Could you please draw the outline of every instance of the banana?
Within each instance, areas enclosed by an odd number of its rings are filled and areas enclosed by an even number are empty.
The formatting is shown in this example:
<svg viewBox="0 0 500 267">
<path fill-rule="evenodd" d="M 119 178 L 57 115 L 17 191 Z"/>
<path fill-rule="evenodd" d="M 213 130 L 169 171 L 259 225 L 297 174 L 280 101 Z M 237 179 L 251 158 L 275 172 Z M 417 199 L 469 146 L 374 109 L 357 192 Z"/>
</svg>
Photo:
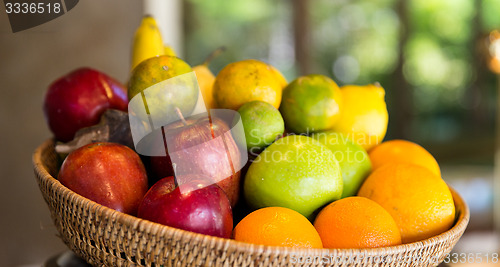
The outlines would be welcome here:
<svg viewBox="0 0 500 267">
<path fill-rule="evenodd" d="M 172 56 L 176 57 L 177 56 L 176 53 L 172 47 L 168 45 L 165 45 L 164 48 L 164 55 Z"/>
<path fill-rule="evenodd" d="M 150 16 L 145 16 L 142 20 L 140 25 L 136 31 L 134 36 L 132 49 L 131 66 L 132 70 L 140 63 L 146 59 L 165 54 L 165 49 L 164 44 L 162 39 L 160 31 L 154 18 Z"/>
</svg>

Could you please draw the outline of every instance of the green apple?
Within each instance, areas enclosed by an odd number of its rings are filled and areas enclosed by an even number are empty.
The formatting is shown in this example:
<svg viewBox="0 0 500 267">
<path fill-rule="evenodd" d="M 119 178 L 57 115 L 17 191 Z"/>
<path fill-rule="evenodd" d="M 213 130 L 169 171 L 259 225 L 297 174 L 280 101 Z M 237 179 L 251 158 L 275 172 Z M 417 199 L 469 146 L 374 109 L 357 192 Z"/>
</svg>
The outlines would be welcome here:
<svg viewBox="0 0 500 267">
<path fill-rule="evenodd" d="M 325 205 L 339 199 L 342 193 L 343 183 L 339 165 L 333 153 L 327 147 L 310 137 L 299 135 L 289 135 L 276 141 L 264 150 L 251 164 L 246 175 L 244 183 L 244 194 L 248 204 L 255 209 L 272 206 L 278 206 L 292 209 L 311 219 L 315 211 Z"/>
<path fill-rule="evenodd" d="M 344 134 L 336 132 L 327 131 L 313 134 L 312 137 L 327 147 L 332 151 L 339 163 L 342 174 L 343 182 L 343 189 L 342 198 L 356 195 L 359 188 L 371 171 L 371 163 L 367 152 L 359 145 L 354 143 Z"/>
</svg>

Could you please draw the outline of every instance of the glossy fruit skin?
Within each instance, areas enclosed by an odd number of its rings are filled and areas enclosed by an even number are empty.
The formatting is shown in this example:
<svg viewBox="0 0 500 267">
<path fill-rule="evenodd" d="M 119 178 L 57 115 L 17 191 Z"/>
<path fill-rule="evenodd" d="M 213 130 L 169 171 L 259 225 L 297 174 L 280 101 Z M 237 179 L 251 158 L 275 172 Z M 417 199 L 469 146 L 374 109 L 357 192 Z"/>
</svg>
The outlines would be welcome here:
<svg viewBox="0 0 500 267">
<path fill-rule="evenodd" d="M 265 63 L 254 59 L 249 59 L 231 63 L 226 66 L 220 71 L 216 77 L 213 89 L 213 94 L 217 107 L 223 109 L 228 109 L 237 110 L 245 103 L 257 100 L 267 102 L 278 109 L 281 101 L 283 84 L 286 82 L 276 69 Z"/>
<path fill-rule="evenodd" d="M 373 147 L 382 142 L 386 134 L 389 119 L 387 108 L 385 101 L 385 90 L 378 83 L 361 86 L 353 85 L 347 85 L 340 88 L 342 93 L 343 103 L 343 111 L 338 121 L 331 130 L 343 133 L 347 135 L 356 143 L 362 146 L 365 150 L 369 151 Z"/>
<path fill-rule="evenodd" d="M 327 147 L 332 151 L 339 163 L 340 168 L 342 172 L 343 186 L 342 198 L 353 196 L 355 196 L 361 185 L 371 172 L 372 169 L 370 159 L 367 152 L 359 145 L 352 142 L 347 135 L 340 133 L 328 131 L 313 134 L 312 137 Z"/>
<path fill-rule="evenodd" d="M 132 72 L 128 85 L 128 97 L 130 101 L 133 97 L 149 87 L 164 80 L 180 75 L 192 72 L 192 68 L 185 62 L 181 59 L 173 56 L 163 55 L 150 58 L 143 61 L 136 66 Z"/>
<path fill-rule="evenodd" d="M 145 60 L 135 67 L 131 74 L 127 87 L 127 94 L 131 107 L 130 113 L 136 115 L 139 119 L 145 123 L 149 123 L 149 119 L 145 113 L 149 114 L 154 118 L 159 119 L 163 125 L 178 119 L 175 110 L 177 107 L 184 116 L 190 116 L 195 107 L 198 99 L 199 90 L 196 84 L 196 78 L 191 68 L 186 62 L 179 58 L 165 55 L 154 57 Z M 162 82 L 168 83 L 166 84 L 159 84 Z M 141 91 L 145 94 L 141 96 Z M 134 99 L 137 95 L 138 99 Z"/>
<path fill-rule="evenodd" d="M 296 211 L 287 208 L 279 207 L 267 207 L 252 212 L 242 219 L 236 226 L 234 230 L 234 240 L 239 241 L 257 244 L 273 246 L 282 246 L 300 248 L 323 248 L 321 239 L 317 231 L 308 219 Z"/>
<path fill-rule="evenodd" d="M 322 131 L 330 129 L 336 124 L 340 117 L 343 105 L 342 95 L 339 88 L 335 82 L 329 78 L 323 75 L 308 75 L 299 78 L 291 82 L 283 91 L 283 98 L 280 106 L 280 110 L 284 118 L 286 127 L 291 131 L 298 134 Z"/>
<path fill-rule="evenodd" d="M 198 81 L 200 91 L 201 91 L 205 106 L 207 111 L 216 108 L 215 102 L 213 98 L 213 87 L 215 80 L 215 76 L 206 65 L 199 65 L 192 68 L 195 73 Z"/>
<path fill-rule="evenodd" d="M 127 111 L 128 100 L 125 87 L 121 83 L 101 72 L 90 68 L 79 68 L 67 74 L 53 82 L 49 87 L 44 99 L 43 109 L 45 117 L 50 129 L 58 141 L 67 142 L 73 139 L 74 135 L 79 129 L 97 124 L 105 110 L 110 108 Z"/>
<path fill-rule="evenodd" d="M 405 163 L 389 163 L 375 170 L 365 181 L 358 192 L 358 196 L 366 197 L 378 203 L 391 214 L 401 231 L 402 242 L 406 243 L 418 241 L 437 235 L 449 229 L 453 225 L 455 218 L 455 208 L 452 195 L 447 185 L 443 179 L 425 168 L 417 165 Z"/>
<path fill-rule="evenodd" d="M 269 145 L 284 133 L 284 122 L 280 112 L 269 103 L 261 101 L 253 101 L 244 104 L 238 109 L 244 129 L 247 148 L 250 152 L 257 152 Z"/>
<path fill-rule="evenodd" d="M 123 145 L 112 143 L 101 142 L 99 143 L 92 143 L 79 148 L 68 155 L 61 167 L 58 176 L 58 180 L 65 186 L 77 193 L 100 204 L 124 213 L 135 215 L 138 207 L 141 201 L 148 189 L 148 181 L 145 168 L 139 156 L 131 149 Z"/>
<path fill-rule="evenodd" d="M 244 194 L 247 202 L 253 209 L 275 206 L 290 208 L 311 219 L 314 212 L 319 208 L 341 197 L 343 184 L 340 167 L 334 155 L 327 147 L 310 137 L 298 135 L 289 135 L 276 141 L 259 154 L 250 166 L 244 180 Z"/>
<path fill-rule="evenodd" d="M 331 203 L 320 211 L 314 222 L 315 227 L 321 237 L 323 244 L 325 248 L 372 248 L 399 245 L 401 244 L 401 235 L 398 227 L 396 223 L 389 213 L 381 206 L 373 201 L 363 197 L 348 197 Z"/>
<path fill-rule="evenodd" d="M 139 208 L 138 217 L 165 225 L 198 233 L 225 238 L 230 238 L 232 233 L 233 223 L 231 207 L 228 198 L 220 187 L 205 180 L 198 180 L 194 177 L 188 182 L 182 185 L 193 189 L 187 193 L 182 193 L 180 188 L 175 186 L 174 177 L 170 176 L 162 179 L 153 185 L 144 198 Z"/>
<path fill-rule="evenodd" d="M 192 117 L 186 119 L 187 126 L 180 121 L 175 122 L 164 127 L 168 146 L 167 154 L 173 151 L 177 154 L 175 160 L 177 173 L 188 174 L 195 174 L 211 179 L 219 185 L 227 195 L 232 205 L 235 206 L 239 198 L 240 184 L 240 170 L 236 167 L 242 165 L 239 149 L 230 133 L 229 126 L 222 120 L 215 117 L 199 116 L 199 118 Z M 174 175 L 171 156 L 169 155 L 163 157 L 159 156 L 151 157 L 151 167 L 155 177 L 158 178 Z M 188 149 L 196 145 L 196 149 Z"/>
<path fill-rule="evenodd" d="M 273 66 L 269 64 L 268 65 L 270 69 L 273 73 L 275 75 L 275 79 L 276 79 L 282 88 L 283 89 L 287 86 L 288 82 L 281 72 L 276 68 Z"/>
<path fill-rule="evenodd" d="M 369 155 L 373 165 L 373 169 L 376 169 L 388 163 L 409 163 L 419 165 L 428 169 L 435 174 L 441 177 L 440 168 L 435 158 L 423 147 L 410 141 L 397 139 L 395 140 L 386 141 L 376 146 L 370 150 Z"/>
<path fill-rule="evenodd" d="M 133 43 L 132 47 L 131 66 L 131 71 L 139 64 L 143 61 L 149 58 L 165 54 L 165 48 L 164 43 L 162 39 L 161 33 L 154 18 L 150 16 L 144 16 L 141 21 L 140 25 L 137 29 L 134 35 Z"/>
</svg>

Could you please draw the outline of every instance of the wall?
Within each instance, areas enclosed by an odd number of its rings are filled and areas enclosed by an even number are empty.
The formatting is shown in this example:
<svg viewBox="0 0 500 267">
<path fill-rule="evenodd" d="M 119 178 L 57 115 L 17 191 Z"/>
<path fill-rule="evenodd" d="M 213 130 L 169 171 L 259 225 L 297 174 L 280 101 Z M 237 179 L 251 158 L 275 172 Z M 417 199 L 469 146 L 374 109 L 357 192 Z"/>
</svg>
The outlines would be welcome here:
<svg viewBox="0 0 500 267">
<path fill-rule="evenodd" d="M 141 1 L 124 0 L 90 1 L 86 0 L 81 2 L 67 14 L 45 24 L 22 32 L 12 33 L 4 8 L 0 8 L 0 152 L 0 266 L 39 266 L 50 257 L 67 249 L 57 235 L 56 230 L 52 223 L 47 206 L 42 197 L 33 174 L 31 155 L 35 148 L 51 135 L 45 123 L 42 111 L 42 101 L 47 88 L 52 81 L 78 67 L 87 66 L 103 71 L 123 82 L 127 79 L 131 41 L 135 29 L 140 22 L 142 11 Z"/>
</svg>

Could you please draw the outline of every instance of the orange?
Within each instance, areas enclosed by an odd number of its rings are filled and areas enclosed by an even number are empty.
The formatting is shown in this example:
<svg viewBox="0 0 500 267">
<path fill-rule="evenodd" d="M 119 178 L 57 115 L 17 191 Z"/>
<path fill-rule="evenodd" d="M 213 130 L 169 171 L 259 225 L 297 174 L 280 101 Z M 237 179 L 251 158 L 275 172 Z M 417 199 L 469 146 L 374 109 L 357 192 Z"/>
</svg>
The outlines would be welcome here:
<svg viewBox="0 0 500 267">
<path fill-rule="evenodd" d="M 410 163 L 422 166 L 428 169 L 435 174 L 441 177 L 440 167 L 434 157 L 426 150 L 421 146 L 412 142 L 404 140 L 390 140 L 392 141 L 387 141 L 380 144 L 369 151 L 369 156 L 372 163 L 372 167 L 374 170 L 388 163 Z"/>
<path fill-rule="evenodd" d="M 283 86 L 287 83 L 277 69 L 261 61 L 250 59 L 231 63 L 226 66 L 220 71 L 216 77 L 213 89 L 213 97 L 218 108 L 238 110 L 245 103 L 257 100 L 263 101 L 269 103 L 278 109 L 281 101 Z"/>
<path fill-rule="evenodd" d="M 314 222 L 314 225 L 320 236 L 325 248 L 372 248 L 396 245 L 401 244 L 401 237 L 399 229 L 391 215 L 381 206 L 375 202 L 366 198 L 360 197 L 348 197 L 331 203 L 320 211 Z"/>
<path fill-rule="evenodd" d="M 193 71 L 191 67 L 186 62 L 179 58 L 165 55 L 161 55 L 144 60 L 138 65 L 134 69 L 131 74 L 128 84 L 128 98 L 130 100 L 136 95 L 155 84 L 179 75 L 185 74 Z M 185 89 L 195 90 L 195 88 L 182 88 Z M 193 101 L 197 101 L 197 96 Z M 190 91 L 189 94 L 193 94 Z"/>
<path fill-rule="evenodd" d="M 301 248 L 323 248 L 320 236 L 308 219 L 296 211 L 287 208 L 279 207 L 266 207 L 255 211 L 249 214 L 240 221 L 236 226 L 234 230 L 234 240 L 250 243 L 274 246 L 281 246 Z"/>
<path fill-rule="evenodd" d="M 282 101 L 280 107 L 280 111 L 285 122 L 286 128 L 297 134 L 322 131 L 331 129 L 337 122 L 341 116 L 343 107 L 342 94 L 338 86 L 333 80 L 326 76 L 318 74 L 310 74 L 312 75 L 301 76 L 293 81 L 283 90 Z"/>
<path fill-rule="evenodd" d="M 179 119 L 176 110 L 179 109 L 184 116 L 188 116 L 192 113 L 196 106 L 199 95 L 199 91 L 195 81 L 196 77 L 191 68 L 186 62 L 179 58 L 165 55 L 161 55 L 144 60 L 135 67 L 131 74 L 128 84 L 129 113 L 140 120 L 142 124 L 148 125 L 151 118 L 157 123 L 164 125 Z M 150 119 L 147 114 L 152 116 Z"/>
<path fill-rule="evenodd" d="M 453 225 L 455 217 L 455 208 L 453 199 L 450 191 L 444 180 L 432 172 L 425 168 L 414 164 L 402 163 L 391 163 L 383 166 L 374 171 L 365 181 L 359 190 L 358 195 L 375 201 L 387 210 L 393 217 L 400 230 L 403 243 L 407 243 L 422 240 L 439 234 L 447 230 Z"/>
<path fill-rule="evenodd" d="M 271 65 L 267 65 L 269 66 L 271 71 L 274 73 L 275 77 L 275 78 L 279 83 L 283 90 L 288 84 L 288 83 L 286 79 L 283 75 L 278 69 Z"/>
</svg>

